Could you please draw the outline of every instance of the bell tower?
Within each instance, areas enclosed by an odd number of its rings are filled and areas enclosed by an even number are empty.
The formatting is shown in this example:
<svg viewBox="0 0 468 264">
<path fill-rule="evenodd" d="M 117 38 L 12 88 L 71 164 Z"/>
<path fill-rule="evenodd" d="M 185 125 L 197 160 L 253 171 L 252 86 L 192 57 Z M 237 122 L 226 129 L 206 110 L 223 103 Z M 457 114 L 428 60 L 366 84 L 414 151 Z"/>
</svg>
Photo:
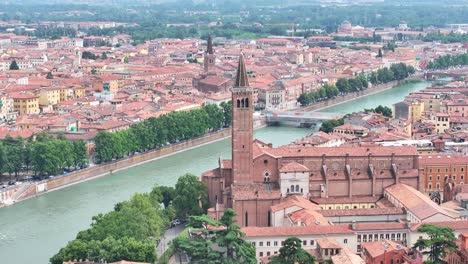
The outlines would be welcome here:
<svg viewBox="0 0 468 264">
<path fill-rule="evenodd" d="M 204 55 L 204 73 L 208 75 L 209 74 L 215 74 L 215 63 L 216 57 L 214 54 L 212 40 L 211 36 L 209 36 L 207 42 L 207 49 Z"/>
<path fill-rule="evenodd" d="M 248 184 L 253 182 L 253 154 L 252 150 L 253 138 L 253 90 L 249 85 L 243 54 L 241 54 L 239 58 L 237 73 L 234 87 L 232 89 L 232 101 L 233 107 L 232 116 L 232 175 L 234 184 Z"/>
</svg>

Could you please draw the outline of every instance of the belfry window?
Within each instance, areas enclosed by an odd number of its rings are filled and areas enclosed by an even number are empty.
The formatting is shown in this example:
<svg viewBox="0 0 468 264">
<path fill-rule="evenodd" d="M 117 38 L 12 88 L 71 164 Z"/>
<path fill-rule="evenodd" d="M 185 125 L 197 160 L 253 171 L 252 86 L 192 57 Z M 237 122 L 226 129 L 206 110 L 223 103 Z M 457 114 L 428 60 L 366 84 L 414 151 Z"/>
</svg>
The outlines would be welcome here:
<svg viewBox="0 0 468 264">
<path fill-rule="evenodd" d="M 248 224 L 248 213 L 246 210 L 245 215 L 245 225 L 247 228 Z"/>
<path fill-rule="evenodd" d="M 240 108 L 240 99 L 237 99 L 237 108 Z"/>
<path fill-rule="evenodd" d="M 249 106 L 249 100 L 247 97 L 245 100 L 245 107 L 248 108 Z"/>
</svg>

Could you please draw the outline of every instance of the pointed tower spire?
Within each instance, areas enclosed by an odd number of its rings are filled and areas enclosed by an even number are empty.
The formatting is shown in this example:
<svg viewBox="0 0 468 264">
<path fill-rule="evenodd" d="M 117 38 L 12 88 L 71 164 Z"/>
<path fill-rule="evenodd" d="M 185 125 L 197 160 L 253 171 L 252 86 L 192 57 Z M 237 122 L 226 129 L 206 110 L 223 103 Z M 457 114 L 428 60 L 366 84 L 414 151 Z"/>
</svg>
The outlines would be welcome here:
<svg viewBox="0 0 468 264">
<path fill-rule="evenodd" d="M 242 53 L 241 53 L 239 57 L 239 59 L 237 73 L 236 79 L 234 87 L 249 87 L 249 85 L 246 68 L 245 66 L 244 57 Z"/>
<path fill-rule="evenodd" d="M 212 54 L 214 53 L 213 51 L 213 47 L 211 35 L 208 36 L 207 45 L 207 52 L 208 54 Z"/>
</svg>

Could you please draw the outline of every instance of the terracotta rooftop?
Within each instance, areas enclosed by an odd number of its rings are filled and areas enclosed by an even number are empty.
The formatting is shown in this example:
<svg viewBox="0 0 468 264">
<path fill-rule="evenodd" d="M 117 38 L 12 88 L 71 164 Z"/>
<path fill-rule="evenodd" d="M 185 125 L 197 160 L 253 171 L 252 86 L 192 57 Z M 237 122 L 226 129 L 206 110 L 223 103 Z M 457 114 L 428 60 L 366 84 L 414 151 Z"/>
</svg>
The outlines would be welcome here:
<svg viewBox="0 0 468 264">
<path fill-rule="evenodd" d="M 365 264 L 365 261 L 359 256 L 353 253 L 350 249 L 346 248 L 342 248 L 340 253 L 331 257 L 333 264 Z"/>
<path fill-rule="evenodd" d="M 290 196 L 289 196 L 280 203 L 272 206 L 270 208 L 272 212 L 276 212 L 290 207 L 296 206 L 304 209 L 313 210 L 320 210 L 321 208 L 317 205 L 312 203 L 308 200 L 299 195 L 292 195 Z"/>
<path fill-rule="evenodd" d="M 421 155 L 419 158 L 419 164 L 424 166 L 433 165 L 441 165 L 456 164 L 460 164 L 467 165 L 468 163 L 468 156 L 464 155 L 459 155 L 454 154 L 450 155 Z"/>
<path fill-rule="evenodd" d="M 350 209 L 342 209 L 320 210 L 316 211 L 326 217 L 341 216 L 350 216 L 383 215 L 403 215 L 405 214 L 404 209 L 396 207 L 392 207 L 388 208 L 372 208 Z"/>
<path fill-rule="evenodd" d="M 317 239 L 317 243 L 320 248 L 327 249 L 341 249 L 342 247 L 342 246 L 338 244 L 338 242 L 334 239 L 324 238 L 322 239 Z"/>
<path fill-rule="evenodd" d="M 381 197 L 364 196 L 360 196 L 362 197 L 356 196 L 358 197 L 351 197 L 353 198 L 345 197 L 339 197 L 319 198 L 312 198 L 311 201 L 320 205 L 323 204 L 327 204 L 348 203 L 376 203 L 380 198 Z"/>
<path fill-rule="evenodd" d="M 290 162 L 280 168 L 280 172 L 282 173 L 299 172 L 306 172 L 310 170 L 305 166 L 296 162 Z"/>
<path fill-rule="evenodd" d="M 233 199 L 238 201 L 241 200 L 262 200 L 279 199 L 281 195 L 280 191 L 277 185 L 271 183 L 270 187 L 270 191 L 267 191 L 267 187 L 266 184 L 260 183 L 252 183 L 254 184 L 242 185 L 237 185 L 235 184 L 231 186 L 231 194 Z"/>
<path fill-rule="evenodd" d="M 411 227 L 411 231 L 417 231 L 420 226 L 424 224 L 434 225 L 436 226 L 443 227 L 447 227 L 451 228 L 455 230 L 468 230 L 468 221 L 466 220 L 461 220 L 459 221 L 452 221 L 432 222 L 428 222 L 416 224 Z"/>
<path fill-rule="evenodd" d="M 391 186 L 385 188 L 385 192 L 389 194 L 395 198 L 400 204 L 417 217 L 421 220 L 423 220 L 437 214 L 442 214 L 451 217 L 446 211 L 434 202 L 427 196 L 423 194 L 417 190 L 405 184 L 398 183 Z"/>
<path fill-rule="evenodd" d="M 407 248 L 393 241 L 389 240 L 383 240 L 379 241 L 362 243 L 361 245 L 363 249 L 367 251 L 369 255 L 373 258 L 377 257 L 385 253 L 386 252 L 391 252 L 397 250 L 407 250 Z"/>
<path fill-rule="evenodd" d="M 294 236 L 315 235 L 348 234 L 352 234 L 353 232 L 348 226 L 342 225 L 318 225 L 314 226 L 307 226 L 285 227 L 244 227 L 240 230 L 245 233 L 247 237 L 265 237 L 280 236 L 289 237 Z"/>
</svg>

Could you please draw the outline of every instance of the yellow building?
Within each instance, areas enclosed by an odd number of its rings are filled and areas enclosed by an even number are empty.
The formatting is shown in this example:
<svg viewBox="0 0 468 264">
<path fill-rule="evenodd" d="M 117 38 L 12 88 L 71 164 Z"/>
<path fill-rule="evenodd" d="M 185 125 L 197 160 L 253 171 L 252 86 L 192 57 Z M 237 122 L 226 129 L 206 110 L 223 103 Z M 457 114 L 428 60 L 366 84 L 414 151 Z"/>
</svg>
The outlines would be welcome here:
<svg viewBox="0 0 468 264">
<path fill-rule="evenodd" d="M 74 94 L 73 89 L 66 87 L 61 87 L 60 90 L 60 102 L 65 101 L 66 101 L 73 98 Z"/>
<path fill-rule="evenodd" d="M 85 96 L 86 94 L 86 88 L 82 86 L 76 86 L 74 87 L 73 88 L 73 94 L 74 98 L 81 98 Z"/>
<path fill-rule="evenodd" d="M 415 122 L 421 120 L 422 116 L 424 112 L 424 102 L 420 101 L 413 101 L 410 106 L 411 110 L 410 111 L 410 120 L 411 122 Z"/>
<path fill-rule="evenodd" d="M 40 112 L 39 105 L 39 97 L 31 94 L 23 93 L 17 93 L 12 95 L 13 101 L 13 105 L 14 111 L 18 112 L 20 114 L 37 114 Z"/>
<path fill-rule="evenodd" d="M 432 115 L 431 119 L 435 126 L 436 130 L 437 134 L 444 133 L 445 130 L 449 129 L 450 123 L 450 118 L 448 114 L 444 113 L 438 113 L 433 115 Z"/>
<path fill-rule="evenodd" d="M 49 88 L 42 88 L 39 93 L 39 104 L 47 106 L 48 105 L 57 105 L 60 101 L 60 88 L 56 88 L 53 87 Z"/>
</svg>

